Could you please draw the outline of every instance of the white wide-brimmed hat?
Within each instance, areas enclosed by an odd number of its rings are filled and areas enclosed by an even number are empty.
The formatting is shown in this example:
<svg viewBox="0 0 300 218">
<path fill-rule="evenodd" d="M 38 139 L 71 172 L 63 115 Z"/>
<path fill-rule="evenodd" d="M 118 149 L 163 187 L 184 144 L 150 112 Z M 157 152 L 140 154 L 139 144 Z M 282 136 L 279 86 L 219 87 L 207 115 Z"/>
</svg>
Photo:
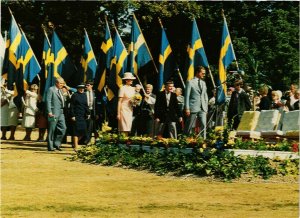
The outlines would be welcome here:
<svg viewBox="0 0 300 218">
<path fill-rule="evenodd" d="M 136 76 L 135 78 L 131 72 L 125 72 L 124 75 L 125 76 L 121 79 L 126 80 L 132 80 L 136 79 Z"/>
</svg>

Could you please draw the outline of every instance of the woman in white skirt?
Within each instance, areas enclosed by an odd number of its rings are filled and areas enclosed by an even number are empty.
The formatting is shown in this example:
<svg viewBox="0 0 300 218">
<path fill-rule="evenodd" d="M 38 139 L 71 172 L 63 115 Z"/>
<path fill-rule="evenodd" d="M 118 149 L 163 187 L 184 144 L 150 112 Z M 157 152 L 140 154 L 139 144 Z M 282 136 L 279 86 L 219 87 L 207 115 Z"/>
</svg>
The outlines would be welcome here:
<svg viewBox="0 0 300 218">
<path fill-rule="evenodd" d="M 35 117 L 36 113 L 38 110 L 37 105 L 38 95 L 37 90 L 38 92 L 38 85 L 34 84 L 33 83 L 30 87 L 30 88 L 31 89 L 26 91 L 25 104 L 24 108 L 22 125 L 25 129 L 26 127 L 26 134 L 24 139 L 22 140 L 30 141 L 31 139 L 31 133 L 33 128 L 35 128 L 35 121 L 36 123 Z"/>
<path fill-rule="evenodd" d="M 8 110 L 9 104 L 9 100 L 11 96 L 11 95 L 6 88 L 6 82 L 3 83 L 3 85 L 1 80 L 1 127 L 2 135 L 1 140 L 6 140 L 6 133 L 8 129 L 9 125 L 8 124 L 8 114 L 9 114 Z"/>
</svg>

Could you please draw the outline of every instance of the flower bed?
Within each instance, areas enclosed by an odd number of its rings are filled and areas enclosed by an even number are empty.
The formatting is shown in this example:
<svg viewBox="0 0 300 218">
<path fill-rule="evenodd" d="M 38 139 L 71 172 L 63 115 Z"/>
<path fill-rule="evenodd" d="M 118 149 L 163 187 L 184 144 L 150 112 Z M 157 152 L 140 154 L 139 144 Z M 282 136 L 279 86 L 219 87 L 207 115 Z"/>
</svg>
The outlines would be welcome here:
<svg viewBox="0 0 300 218">
<path fill-rule="evenodd" d="M 291 142 L 285 139 L 272 144 L 266 142 L 262 140 L 253 141 L 251 140 L 243 140 L 240 138 L 232 139 L 228 139 L 227 131 L 219 130 L 209 132 L 206 140 L 200 137 L 190 136 L 180 136 L 179 139 L 165 138 L 158 137 L 154 139 L 150 137 L 138 137 L 136 136 L 130 137 L 120 134 L 104 133 L 100 133 L 97 141 L 106 144 L 116 144 L 137 145 L 154 147 L 175 148 L 203 148 L 201 149 L 210 148 L 214 148 L 223 150 L 226 149 L 234 149 L 255 150 L 278 151 L 297 152 L 300 150 L 298 149 L 299 143 L 297 142 Z"/>
<path fill-rule="evenodd" d="M 154 172 L 160 175 L 167 173 L 171 173 L 175 175 L 193 174 L 200 176 L 211 176 L 223 179 L 226 181 L 238 178 L 243 174 L 255 176 L 260 176 L 265 179 L 269 178 L 273 175 L 298 175 L 299 158 L 283 160 L 279 158 L 272 159 L 261 156 L 236 156 L 233 151 L 224 150 L 227 148 L 234 148 L 234 146 L 244 146 L 241 141 L 237 140 L 237 145 L 230 143 L 230 140 L 226 143 L 223 132 L 217 132 L 212 136 L 211 133 L 206 141 L 201 138 L 191 137 L 180 137 L 180 140 L 159 138 L 155 139 L 143 137 L 128 137 L 123 135 L 104 133 L 98 138 L 95 145 L 87 146 L 79 150 L 77 154 L 73 159 L 79 159 L 85 162 L 113 166 L 119 166 Z M 291 150 L 293 146 L 286 141 L 284 141 L 270 147 Z M 265 149 L 269 147 L 260 140 L 257 146 L 261 149 Z M 256 142 L 245 141 L 246 145 L 252 148 Z"/>
</svg>

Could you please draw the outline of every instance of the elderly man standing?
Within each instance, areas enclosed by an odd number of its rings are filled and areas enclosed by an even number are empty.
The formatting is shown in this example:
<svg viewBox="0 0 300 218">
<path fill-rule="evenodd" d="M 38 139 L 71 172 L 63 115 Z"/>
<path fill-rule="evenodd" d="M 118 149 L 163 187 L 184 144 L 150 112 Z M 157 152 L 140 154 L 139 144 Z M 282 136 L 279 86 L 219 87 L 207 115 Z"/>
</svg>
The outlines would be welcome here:
<svg viewBox="0 0 300 218">
<path fill-rule="evenodd" d="M 166 83 L 166 87 L 164 91 L 159 92 L 156 99 L 154 111 L 156 112 L 154 114 L 155 120 L 158 124 L 159 122 L 158 134 L 159 136 L 163 136 L 164 130 L 166 125 L 168 126 L 169 134 L 170 138 L 177 138 L 177 134 L 176 123 L 177 121 L 181 122 L 182 121 L 182 117 L 178 103 L 176 94 L 172 91 L 174 87 L 174 85 L 173 81 L 169 81 L 167 82 Z"/>
<path fill-rule="evenodd" d="M 66 129 L 65 118 L 63 109 L 65 105 L 65 102 L 62 91 L 62 87 L 64 86 L 65 82 L 63 78 L 57 78 L 54 86 L 50 87 L 47 93 L 46 102 L 46 106 L 48 117 L 48 136 L 47 143 L 48 151 L 54 151 L 54 147 L 55 148 L 60 151 L 61 151 L 61 143 L 66 131 Z"/>
<path fill-rule="evenodd" d="M 208 102 L 207 89 L 206 84 L 204 80 L 205 74 L 205 68 L 201 66 L 199 66 L 198 68 L 197 66 L 195 73 L 195 77 L 191 80 L 187 82 L 185 93 L 185 111 L 186 117 L 185 134 L 189 134 L 192 132 L 192 128 L 195 126 L 195 122 L 197 118 L 199 119 L 201 131 L 201 135 L 205 140 L 206 138 L 206 120 L 208 109 Z"/>
</svg>

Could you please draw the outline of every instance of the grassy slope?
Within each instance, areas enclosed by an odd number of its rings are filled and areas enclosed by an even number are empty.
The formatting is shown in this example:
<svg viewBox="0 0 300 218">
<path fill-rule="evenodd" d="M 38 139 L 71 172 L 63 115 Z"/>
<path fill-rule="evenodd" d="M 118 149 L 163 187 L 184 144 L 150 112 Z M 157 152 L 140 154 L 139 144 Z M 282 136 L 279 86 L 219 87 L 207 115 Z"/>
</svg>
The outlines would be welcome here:
<svg viewBox="0 0 300 218">
<path fill-rule="evenodd" d="M 45 143 L 24 143 L 20 141 L 12 142 L 2 142 L 1 149 L 1 217 L 298 217 L 298 184 L 292 183 L 275 183 L 271 182 L 263 183 L 231 183 L 211 182 L 207 180 L 190 178 L 189 179 L 169 177 L 160 177 L 149 173 L 111 167 L 104 167 L 68 161 L 63 159 L 73 154 L 70 145 L 65 145 L 64 151 L 52 153 L 47 152 Z M 23 138 L 24 133 L 18 132 L 17 139 Z"/>
</svg>

